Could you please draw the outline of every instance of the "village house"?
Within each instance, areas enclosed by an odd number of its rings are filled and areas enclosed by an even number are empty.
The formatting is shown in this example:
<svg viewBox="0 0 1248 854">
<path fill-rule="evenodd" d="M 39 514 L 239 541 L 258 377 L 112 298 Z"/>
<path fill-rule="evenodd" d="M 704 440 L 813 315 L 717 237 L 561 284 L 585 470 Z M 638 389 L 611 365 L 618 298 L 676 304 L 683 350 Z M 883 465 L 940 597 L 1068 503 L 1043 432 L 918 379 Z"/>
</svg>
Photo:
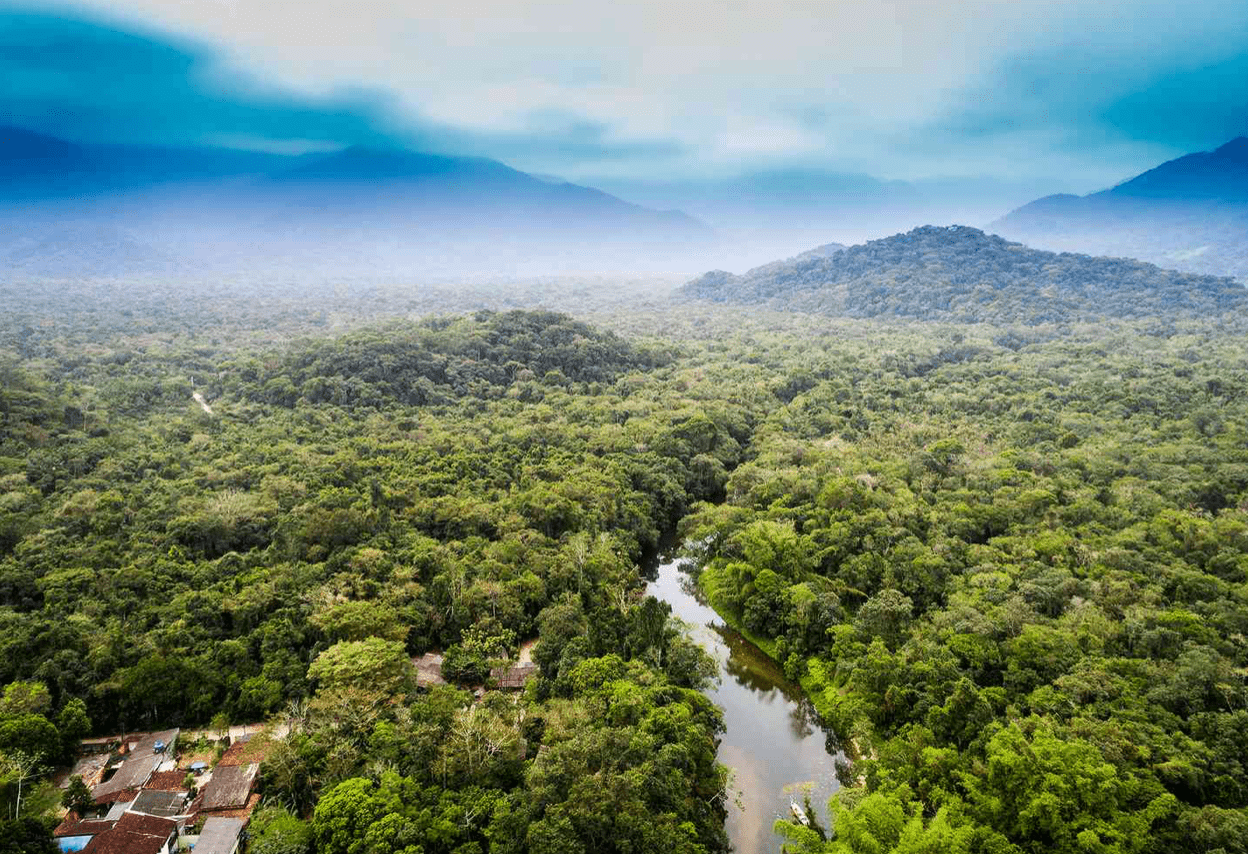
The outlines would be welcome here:
<svg viewBox="0 0 1248 854">
<path fill-rule="evenodd" d="M 129 807 L 129 811 L 164 818 L 173 818 L 184 814 L 187 793 L 183 791 L 159 791 L 145 788 L 141 790 L 136 798 Z"/>
<path fill-rule="evenodd" d="M 175 729 L 110 741 L 120 745 L 120 761 L 103 771 L 92 792 L 96 807 L 82 816 L 72 810 L 52 833 L 60 851 L 72 854 L 166 854 L 190 848 L 197 854 L 239 854 L 244 844 L 244 829 L 261 796 L 253 791 L 258 777 L 259 764 L 273 745 L 267 735 L 257 739 L 246 733 L 235 739 L 211 769 L 195 752 L 179 758 L 174 753 L 180 731 Z M 188 773 L 202 784 L 194 800 L 186 786 Z M 202 825 L 199 835 L 188 834 L 187 829 Z"/>
<path fill-rule="evenodd" d="M 206 820 L 194 845 L 194 854 L 237 854 L 240 848 L 241 835 L 244 824 L 243 820 L 236 818 L 211 817 Z"/>
<path fill-rule="evenodd" d="M 74 835 L 57 837 L 58 845 L 63 852 L 80 852 L 84 854 L 173 854 L 176 848 L 178 835 L 177 823 L 171 819 L 145 815 L 135 812 L 127 812 L 114 822 L 104 820 L 79 822 L 74 829 Z"/>
<path fill-rule="evenodd" d="M 539 668 L 533 664 L 519 664 L 515 666 L 494 668 L 490 670 L 490 676 L 500 690 L 522 690 L 527 682 L 537 674 Z"/>
<path fill-rule="evenodd" d="M 91 791 L 96 803 L 112 803 L 128 795 L 130 790 L 136 790 L 144 786 L 162 763 L 169 759 L 180 730 L 174 729 L 149 734 L 127 744 L 128 750 L 123 760 L 113 773 Z"/>
<path fill-rule="evenodd" d="M 199 808 L 205 812 L 242 809 L 248 805 L 252 789 L 258 773 L 258 764 L 252 763 L 247 765 L 216 766 L 208 782 L 204 785 Z"/>
</svg>

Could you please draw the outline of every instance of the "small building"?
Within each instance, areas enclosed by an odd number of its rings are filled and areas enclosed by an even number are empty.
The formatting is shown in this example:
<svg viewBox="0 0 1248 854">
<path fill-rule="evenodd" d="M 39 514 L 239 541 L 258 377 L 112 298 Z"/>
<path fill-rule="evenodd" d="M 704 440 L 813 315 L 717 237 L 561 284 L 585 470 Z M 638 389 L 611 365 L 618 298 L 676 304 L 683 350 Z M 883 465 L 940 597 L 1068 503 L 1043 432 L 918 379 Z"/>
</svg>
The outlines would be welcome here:
<svg viewBox="0 0 1248 854">
<path fill-rule="evenodd" d="M 183 814 L 186 797 L 186 793 L 182 791 L 160 791 L 145 788 L 140 790 L 139 794 L 129 807 L 129 811 L 146 815 L 168 818 L 172 818 Z"/>
<path fill-rule="evenodd" d="M 442 685 L 447 684 L 442 672 L 444 657 L 440 652 L 428 652 L 423 655 L 412 660 L 416 670 L 416 683 L 421 686 Z"/>
<path fill-rule="evenodd" d="M 243 765 L 262 762 L 273 747 L 273 741 L 268 737 L 255 734 L 244 734 L 237 737 L 216 763 L 216 767 Z"/>
<path fill-rule="evenodd" d="M 84 854 L 174 854 L 177 837 L 177 824 L 170 819 L 127 812 L 112 827 L 95 835 L 79 850 Z"/>
<path fill-rule="evenodd" d="M 500 690 L 522 690 L 529 680 L 537 674 L 538 668 L 535 664 L 521 664 L 516 666 L 495 668 L 490 671 L 490 676 Z"/>
<path fill-rule="evenodd" d="M 91 794 L 97 803 L 110 803 L 117 799 L 127 790 L 142 787 L 156 770 L 164 759 L 163 752 L 172 748 L 180 731 L 175 729 L 162 732 L 152 733 L 133 742 L 130 750 L 111 777 L 96 785 Z M 162 745 L 161 751 L 156 750 L 156 744 Z"/>
<path fill-rule="evenodd" d="M 201 809 L 205 811 L 238 809 L 246 806 L 258 772 L 259 764 L 253 763 L 248 765 L 222 766 L 215 768 L 210 779 L 203 787 Z"/>
<path fill-rule="evenodd" d="M 72 768 L 56 776 L 55 780 L 60 789 L 68 788 L 71 779 L 74 775 L 81 777 L 89 789 L 99 782 L 109 761 L 109 753 L 106 751 L 101 753 L 90 753 L 77 758 Z"/>
<path fill-rule="evenodd" d="M 121 800 L 113 804 L 105 816 L 103 820 L 115 823 L 130 809 L 133 799 Z"/>
<path fill-rule="evenodd" d="M 194 854 L 237 854 L 240 846 L 240 838 L 244 823 L 241 819 L 233 818 L 210 817 L 205 821 L 194 847 Z"/>
<path fill-rule="evenodd" d="M 79 820 L 72 817 L 76 814 L 71 813 L 69 818 L 62 822 L 53 832 L 54 839 L 62 852 L 78 852 L 83 850 L 96 835 L 112 830 L 116 820 L 102 819 L 89 819 Z"/>
<path fill-rule="evenodd" d="M 187 775 L 185 771 L 175 770 L 171 771 L 158 771 L 152 774 L 144 786 L 143 790 L 150 790 L 168 792 L 184 792 L 187 788 L 184 784 Z"/>
</svg>

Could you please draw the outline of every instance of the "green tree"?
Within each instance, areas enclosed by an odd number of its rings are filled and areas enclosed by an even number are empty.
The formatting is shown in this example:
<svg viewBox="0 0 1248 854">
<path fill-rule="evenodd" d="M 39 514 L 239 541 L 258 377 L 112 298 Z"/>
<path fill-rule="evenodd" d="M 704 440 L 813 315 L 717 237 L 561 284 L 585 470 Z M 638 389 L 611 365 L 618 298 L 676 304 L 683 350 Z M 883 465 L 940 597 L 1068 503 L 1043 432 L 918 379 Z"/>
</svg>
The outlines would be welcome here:
<svg viewBox="0 0 1248 854">
<path fill-rule="evenodd" d="M 857 613 L 857 626 L 866 639 L 881 638 L 891 647 L 897 646 L 910 622 L 913 612 L 913 601 L 908 597 L 895 589 L 884 589 L 866 601 Z"/>
<path fill-rule="evenodd" d="M 310 854 L 312 842 L 312 829 L 309 823 L 302 821 L 282 807 L 264 807 L 253 814 L 249 828 L 251 840 L 248 849 L 249 854 Z"/>
<path fill-rule="evenodd" d="M 0 700 L 0 717 L 13 717 L 29 714 L 45 715 L 51 710 L 52 702 L 47 686 L 40 682 L 23 682 L 17 681 L 5 686 L 3 696 Z"/>
<path fill-rule="evenodd" d="M 0 753 L 19 751 L 29 754 L 43 764 L 51 764 L 59 762 L 64 752 L 64 743 L 55 726 L 42 715 L 34 714 L 22 714 L 17 716 L 0 720 Z"/>
<path fill-rule="evenodd" d="M 1044 722 L 1029 721 L 1030 734 L 1014 723 L 1000 730 L 987 744 L 987 766 L 983 773 L 962 774 L 970 813 L 1014 842 L 1036 852 L 1076 852 L 1100 849 L 1124 852 L 1143 851 L 1148 847 L 1152 825 L 1174 812 L 1177 802 L 1173 795 L 1159 793 L 1146 798 L 1146 789 L 1134 774 L 1125 774 L 1105 761 L 1097 749 L 1084 740 L 1055 734 Z"/>
<path fill-rule="evenodd" d="M 72 756 L 81 740 L 90 734 L 92 727 L 85 702 L 78 698 L 70 698 L 57 715 L 56 726 L 65 742 L 67 756 Z"/>
<path fill-rule="evenodd" d="M 368 638 L 361 641 L 346 641 L 337 643 L 318 655 L 308 670 L 308 678 L 316 683 L 321 690 L 355 687 L 364 687 L 390 694 L 402 692 L 408 689 L 414 677 L 413 668 L 402 643 L 376 638 Z"/>
<path fill-rule="evenodd" d="M 35 818 L 26 817 L 17 819 L 0 818 L 0 854 L 59 854 L 60 850 L 46 825 Z"/>
<path fill-rule="evenodd" d="M 62 796 L 61 803 L 66 808 L 75 812 L 81 817 L 86 816 L 94 804 L 90 791 L 80 775 L 73 775 Z"/>
</svg>

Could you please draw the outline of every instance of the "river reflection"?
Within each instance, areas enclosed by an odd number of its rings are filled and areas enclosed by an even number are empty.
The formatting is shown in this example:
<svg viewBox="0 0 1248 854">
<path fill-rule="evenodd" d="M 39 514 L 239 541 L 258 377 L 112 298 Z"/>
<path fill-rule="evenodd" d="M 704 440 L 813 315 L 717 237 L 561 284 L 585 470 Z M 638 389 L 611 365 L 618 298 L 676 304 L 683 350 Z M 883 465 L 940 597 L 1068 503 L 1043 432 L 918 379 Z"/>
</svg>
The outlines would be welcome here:
<svg viewBox="0 0 1248 854">
<path fill-rule="evenodd" d="M 727 826 L 734 849 L 741 854 L 759 854 L 780 851 L 781 839 L 771 831 L 776 818 L 790 818 L 789 804 L 794 800 L 800 804 L 807 790 L 826 825 L 826 800 L 838 787 L 835 772 L 835 758 L 826 749 L 826 738 L 811 705 L 799 686 L 786 679 L 781 668 L 738 632 L 726 626 L 716 613 L 700 600 L 692 579 L 676 560 L 659 563 L 646 592 L 671 605 L 674 615 L 691 626 L 692 636 L 720 663 L 720 682 L 705 693 L 723 709 L 726 727 L 717 756 L 734 771 Z"/>
</svg>

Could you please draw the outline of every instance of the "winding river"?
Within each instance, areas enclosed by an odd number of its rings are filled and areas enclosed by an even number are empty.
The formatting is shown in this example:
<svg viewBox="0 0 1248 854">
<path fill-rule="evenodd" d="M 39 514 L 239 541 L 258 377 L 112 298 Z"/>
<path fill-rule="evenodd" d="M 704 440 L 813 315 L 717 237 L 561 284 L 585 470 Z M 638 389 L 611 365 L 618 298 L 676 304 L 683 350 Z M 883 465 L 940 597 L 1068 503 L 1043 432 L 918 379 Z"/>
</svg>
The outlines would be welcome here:
<svg viewBox="0 0 1248 854">
<path fill-rule="evenodd" d="M 694 639 L 720 663 L 720 681 L 705 692 L 724 712 L 726 728 L 718 752 L 719 760 L 733 770 L 726 830 L 737 854 L 762 854 L 779 851 L 782 839 L 771 831 L 776 818 L 791 818 L 790 803 L 801 804 L 807 791 L 826 828 L 826 802 L 838 787 L 834 764 L 839 755 L 827 752 L 827 737 L 801 687 L 787 680 L 781 669 L 755 645 L 731 628 L 702 600 L 690 575 L 681 568 L 681 560 L 664 559 L 652 570 L 646 592 L 671 605 L 674 615 L 691 626 Z"/>
</svg>

